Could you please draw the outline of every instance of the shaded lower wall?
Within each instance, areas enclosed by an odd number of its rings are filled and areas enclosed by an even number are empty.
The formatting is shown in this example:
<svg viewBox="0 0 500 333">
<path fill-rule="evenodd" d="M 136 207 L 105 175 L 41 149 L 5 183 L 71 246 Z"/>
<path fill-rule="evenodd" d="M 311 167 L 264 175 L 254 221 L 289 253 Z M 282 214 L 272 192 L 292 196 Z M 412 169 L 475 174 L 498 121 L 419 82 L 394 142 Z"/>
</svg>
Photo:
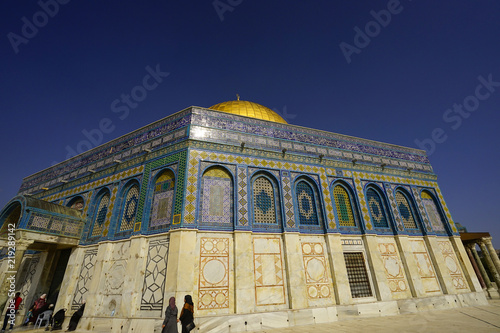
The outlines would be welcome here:
<svg viewBox="0 0 500 333">
<path fill-rule="evenodd" d="M 104 242 L 91 246 L 74 248 L 70 257 L 56 307 L 72 309 L 66 314 L 70 316 L 84 299 L 87 303 L 81 328 L 96 331 L 138 332 L 160 328 L 164 310 L 171 296 L 176 297 L 178 308 L 182 306 L 184 294 L 192 295 L 195 305 L 195 317 L 203 332 L 217 332 L 232 331 L 243 331 L 251 328 L 283 327 L 318 322 L 329 322 L 353 316 L 376 316 L 487 303 L 459 237 L 440 237 L 378 236 L 374 235 L 350 236 L 337 234 L 309 235 L 296 233 L 268 234 L 245 232 L 204 232 L 193 230 L 178 230 L 166 234 L 150 236 L 136 236 L 124 241 Z"/>
</svg>

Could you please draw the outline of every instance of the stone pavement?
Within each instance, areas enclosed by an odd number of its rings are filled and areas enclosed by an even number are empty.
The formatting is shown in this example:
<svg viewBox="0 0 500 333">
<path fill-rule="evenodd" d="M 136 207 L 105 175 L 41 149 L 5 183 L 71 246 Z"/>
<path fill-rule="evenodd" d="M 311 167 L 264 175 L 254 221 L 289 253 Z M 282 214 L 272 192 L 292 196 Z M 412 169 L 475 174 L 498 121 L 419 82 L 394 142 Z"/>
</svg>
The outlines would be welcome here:
<svg viewBox="0 0 500 333">
<path fill-rule="evenodd" d="M 413 333 L 474 332 L 472 333 L 500 332 L 500 300 L 489 300 L 490 305 L 486 306 L 469 307 L 457 308 L 449 310 L 438 310 L 393 316 L 368 318 L 349 320 L 326 324 L 320 324 L 277 329 L 267 329 L 253 332 L 258 333 L 324 333 L 338 332 L 359 333 L 373 333 L 406 332 Z M 24 332 L 22 333 L 35 332 L 40 333 L 45 331 L 42 328 L 37 330 L 21 328 L 16 328 L 11 332 Z M 87 331 L 76 330 L 75 333 L 82 333 Z M 195 330 L 194 333 L 204 333 L 201 331 Z M 140 333 L 154 333 L 152 332 L 137 332 Z"/>
</svg>

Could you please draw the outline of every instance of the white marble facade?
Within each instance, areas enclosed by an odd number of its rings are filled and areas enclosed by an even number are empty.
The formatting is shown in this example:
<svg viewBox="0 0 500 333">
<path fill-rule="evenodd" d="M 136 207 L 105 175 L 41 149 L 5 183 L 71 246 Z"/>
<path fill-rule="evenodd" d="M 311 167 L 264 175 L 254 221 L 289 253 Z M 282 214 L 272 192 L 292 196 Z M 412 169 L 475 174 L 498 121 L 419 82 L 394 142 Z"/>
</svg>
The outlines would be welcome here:
<svg viewBox="0 0 500 333">
<path fill-rule="evenodd" d="M 384 236 L 308 235 L 295 233 L 269 234 L 246 232 L 205 232 L 181 229 L 162 235 L 134 237 L 123 241 L 103 242 L 93 246 L 74 248 L 69 262 L 57 306 L 74 309 L 84 298 L 87 302 L 86 312 L 93 314 L 82 319 L 82 327 L 95 331 L 109 331 L 110 322 L 114 331 L 129 331 L 146 328 L 159 331 L 162 316 L 171 296 L 175 296 L 180 307 L 185 293 L 193 296 L 196 320 L 203 332 L 227 332 L 335 321 L 357 316 L 379 316 L 464 305 L 483 304 L 487 301 L 476 283 L 472 283 L 472 267 L 468 267 L 461 258 L 464 253 L 457 253 L 454 246 L 462 246 L 457 237 L 400 237 Z M 364 267 L 366 282 L 359 288 L 369 288 L 370 296 L 355 297 L 348 274 L 354 269 L 342 256 L 347 253 L 356 254 Z M 35 291 L 30 288 L 30 281 L 34 276 L 27 274 L 23 286 L 27 297 L 33 297 Z M 26 258 L 27 268 L 34 258 Z"/>
</svg>

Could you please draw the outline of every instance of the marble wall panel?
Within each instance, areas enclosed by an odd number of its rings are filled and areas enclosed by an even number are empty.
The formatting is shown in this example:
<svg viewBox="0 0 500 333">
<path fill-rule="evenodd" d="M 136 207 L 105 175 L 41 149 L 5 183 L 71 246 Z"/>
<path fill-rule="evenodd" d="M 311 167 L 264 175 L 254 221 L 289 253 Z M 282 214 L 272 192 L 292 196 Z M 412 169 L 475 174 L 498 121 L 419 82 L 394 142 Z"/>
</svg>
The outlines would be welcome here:
<svg viewBox="0 0 500 333">
<path fill-rule="evenodd" d="M 453 286 L 458 290 L 464 291 L 468 291 L 469 289 L 468 285 L 461 269 L 455 253 L 452 246 L 451 242 L 448 240 L 437 241 L 442 254 L 447 268 L 452 279 Z"/>
<path fill-rule="evenodd" d="M 216 238 L 202 237 L 200 240 L 200 261 L 198 297 L 198 310 L 229 308 L 229 257 L 230 253 L 229 246 L 229 238 Z"/>
<path fill-rule="evenodd" d="M 256 304 L 258 306 L 286 304 L 285 292 L 284 275 L 281 239 L 276 237 L 254 237 L 253 241 L 254 263 L 255 286 Z"/>
<path fill-rule="evenodd" d="M 438 281 L 436 275 L 434 267 L 424 242 L 424 240 L 410 240 L 411 247 L 413 256 L 417 264 L 417 268 L 420 276 L 425 293 L 432 294 L 441 293 L 441 289 Z"/>
<path fill-rule="evenodd" d="M 378 248 L 382 257 L 385 273 L 389 286 L 391 293 L 395 294 L 400 293 L 405 293 L 409 292 L 409 286 L 405 274 L 403 265 L 400 256 L 398 252 L 396 243 L 385 238 L 379 240 Z"/>
<path fill-rule="evenodd" d="M 89 288 L 92 278 L 97 257 L 98 250 L 96 249 L 90 249 L 85 251 L 77 284 L 74 296 L 71 305 L 71 309 L 78 309 L 84 300 Z"/>
</svg>

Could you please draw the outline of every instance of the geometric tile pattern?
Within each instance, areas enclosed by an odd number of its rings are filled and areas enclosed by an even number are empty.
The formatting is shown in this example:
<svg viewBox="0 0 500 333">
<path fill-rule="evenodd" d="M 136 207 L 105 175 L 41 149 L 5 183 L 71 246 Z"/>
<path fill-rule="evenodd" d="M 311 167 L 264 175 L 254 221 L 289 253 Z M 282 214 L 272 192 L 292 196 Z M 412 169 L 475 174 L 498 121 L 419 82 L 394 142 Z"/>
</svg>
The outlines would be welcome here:
<svg viewBox="0 0 500 333">
<path fill-rule="evenodd" d="M 174 207 L 173 211 L 173 215 L 181 214 L 182 210 L 182 203 L 184 199 L 183 195 L 184 193 L 185 163 L 187 152 L 185 151 L 181 151 L 169 155 L 167 155 L 173 151 L 187 147 L 187 142 L 182 142 L 180 143 L 160 150 L 156 152 L 150 153 L 153 161 L 147 164 L 144 171 L 142 179 L 141 191 L 136 218 L 136 222 L 134 226 L 134 232 L 141 230 L 142 221 L 141 221 L 145 207 L 146 197 L 149 191 L 148 185 L 151 179 L 151 171 L 161 167 L 168 167 L 177 172 L 176 178 L 177 182 Z M 153 158 L 163 156 L 163 157 L 156 159 Z"/>
<path fill-rule="evenodd" d="M 366 193 L 367 200 L 368 205 L 373 221 L 373 225 L 377 228 L 389 228 L 385 212 L 385 208 L 379 194 L 373 189 L 369 188 Z"/>
<path fill-rule="evenodd" d="M 172 219 L 173 204 L 175 184 L 175 175 L 171 170 L 167 169 L 158 177 L 155 183 L 154 188 L 153 200 L 150 225 L 149 224 L 150 229 L 155 229 L 171 223 Z"/>
<path fill-rule="evenodd" d="M 253 242 L 254 268 L 256 302 L 256 306 L 286 304 L 281 246 L 281 239 L 273 237 L 254 237 Z"/>
<path fill-rule="evenodd" d="M 445 263 L 448 270 L 452 279 L 453 286 L 457 289 L 462 289 L 469 290 L 468 285 L 465 279 L 464 279 L 462 271 L 457 259 L 456 255 L 449 240 L 443 241 L 438 241 L 438 245 L 444 258 Z"/>
<path fill-rule="evenodd" d="M 229 238 L 208 238 L 202 237 L 200 240 L 200 253 L 198 303 L 198 309 L 202 310 L 209 309 L 214 309 L 229 308 Z"/>
<path fill-rule="evenodd" d="M 411 208 L 407 197 L 400 191 L 396 191 L 395 198 L 397 203 L 400 216 L 406 229 L 416 229 L 417 227 L 414 217 L 413 212 Z"/>
<path fill-rule="evenodd" d="M 291 184 L 290 177 L 288 172 L 282 172 L 281 181 L 283 197 L 284 198 L 285 218 L 287 227 L 291 228 L 295 228 L 295 221 L 293 205 L 293 199 L 291 191 Z"/>
<path fill-rule="evenodd" d="M 383 262 L 386 275 L 391 292 L 402 292 L 408 290 L 408 285 L 404 273 L 404 269 L 398 254 L 397 248 L 395 243 L 389 242 L 391 243 L 379 243 L 378 247 L 382 257 Z"/>
<path fill-rule="evenodd" d="M 106 219 L 109 208 L 110 197 L 109 193 L 104 193 L 99 199 L 95 214 L 94 222 L 91 237 L 101 236 L 104 227 L 104 223 Z"/>
<path fill-rule="evenodd" d="M 132 185 L 128 190 L 127 194 L 126 194 L 123 208 L 122 217 L 119 230 L 122 231 L 132 229 L 135 221 L 135 217 L 137 210 L 137 206 L 139 195 L 139 187 L 136 185 Z"/>
<path fill-rule="evenodd" d="M 36 212 L 32 212 L 26 225 L 26 229 L 39 231 L 40 232 L 63 236 L 72 237 L 80 237 L 84 224 L 83 222 L 79 220 L 50 215 Z"/>
<path fill-rule="evenodd" d="M 239 220 L 238 218 L 239 223 L 238 224 L 242 226 L 247 226 L 249 221 L 248 212 L 248 195 L 247 190 L 248 192 L 247 183 L 247 169 L 244 167 L 238 167 L 238 210 Z"/>
<path fill-rule="evenodd" d="M 421 200 L 425 209 L 426 214 L 422 210 L 422 215 L 428 215 L 433 230 L 437 232 L 445 232 L 444 224 L 440 214 L 437 208 L 433 197 L 427 192 L 423 191 L 421 195 Z"/>
<path fill-rule="evenodd" d="M 202 200 L 200 212 L 201 218 L 200 224 L 221 225 L 232 225 L 233 207 L 233 201 L 232 180 L 228 178 L 210 177 L 204 175 L 202 179 L 202 190 L 201 192 Z"/>
<path fill-rule="evenodd" d="M 326 169 L 322 168 L 320 177 L 321 181 L 321 187 L 322 189 L 326 212 L 327 216 L 328 226 L 329 229 L 333 229 L 336 228 L 335 216 L 334 214 L 331 197 L 329 184 L 328 183 L 328 179 L 326 175 L 325 170 Z"/>
<path fill-rule="evenodd" d="M 356 186 L 355 185 L 356 190 L 359 200 L 361 208 L 362 216 L 367 229 L 368 230 L 372 230 L 373 226 L 371 220 L 369 211 L 367 207 L 368 206 L 365 197 L 362 184 L 361 179 L 358 173 L 355 173 L 355 177 L 354 178 Z"/>
<path fill-rule="evenodd" d="M 315 195 L 311 186 L 305 181 L 299 181 L 296 186 L 296 192 L 297 212 L 299 216 L 299 221 L 300 225 L 319 225 L 316 200 Z"/>
<path fill-rule="evenodd" d="M 92 278 L 97 257 L 98 249 L 92 249 L 85 251 L 75 292 L 72 302 L 71 309 L 78 309 L 82 303 L 85 299 L 85 295 L 88 291 L 89 286 Z"/>
<path fill-rule="evenodd" d="M 301 244 L 304 267 L 305 268 L 304 272 L 306 280 L 306 288 L 308 297 L 313 299 L 320 298 L 329 298 L 331 295 L 331 280 L 329 277 L 329 267 L 327 259 L 325 255 L 324 246 L 322 243 L 316 242 L 302 242 Z"/>
<path fill-rule="evenodd" d="M 259 176 L 254 180 L 253 185 L 253 196 L 254 218 L 254 223 L 267 223 L 276 224 L 277 222 L 275 204 L 276 197 L 274 191 L 273 185 L 270 180 L 263 176 Z"/>
<path fill-rule="evenodd" d="M 166 275 L 168 258 L 169 238 L 150 241 L 143 284 L 140 310 L 162 310 L 164 299 L 164 292 L 166 280 Z"/>
<path fill-rule="evenodd" d="M 412 190 L 414 197 L 416 200 L 416 204 L 420 212 L 420 216 L 422 217 L 423 223 L 425 227 L 427 232 L 432 232 L 432 229 L 429 221 L 428 216 L 426 213 L 423 202 L 419 194 L 419 192 L 418 188 L 413 187 Z"/>
<path fill-rule="evenodd" d="M 109 231 L 109 229 L 111 218 L 116 200 L 116 195 L 118 191 L 118 187 L 116 183 L 113 187 L 112 185 L 111 196 L 109 206 L 106 216 L 106 220 L 104 224 L 104 229 L 102 233 L 102 237 L 106 237 Z"/>
<path fill-rule="evenodd" d="M 55 194 L 43 199 L 47 201 L 53 201 L 60 198 L 74 195 L 74 194 L 86 191 L 114 182 L 121 180 L 123 178 L 127 178 L 134 175 L 142 173 L 144 169 L 144 165 L 141 165 L 109 176 L 74 188 L 64 191 L 55 193 Z"/>
<path fill-rule="evenodd" d="M 339 221 L 339 226 L 356 226 L 355 221 L 353 216 L 353 212 L 351 204 L 351 199 L 348 193 L 345 188 L 340 185 L 336 185 L 333 190 L 334 199 L 337 211 L 337 217 Z"/>
<path fill-rule="evenodd" d="M 385 183 L 385 191 L 388 197 L 390 205 L 392 210 L 393 216 L 396 222 L 397 230 L 401 232 L 402 231 L 404 231 L 404 227 L 400 217 L 399 212 L 397 206 L 398 206 L 394 197 L 394 196 L 393 192 L 394 188 L 392 184 Z"/>
<path fill-rule="evenodd" d="M 355 298 L 367 297 L 371 297 L 372 293 L 369 279 L 362 252 L 344 252 L 344 255 L 348 278 L 352 297 Z"/>
<path fill-rule="evenodd" d="M 441 292 L 440 286 L 436 276 L 434 267 L 432 262 L 429 256 L 427 249 L 423 240 L 410 240 L 410 244 L 412 249 L 413 256 L 417 264 L 418 272 L 423 283 L 423 288 L 426 293 L 434 293 Z"/>
</svg>

